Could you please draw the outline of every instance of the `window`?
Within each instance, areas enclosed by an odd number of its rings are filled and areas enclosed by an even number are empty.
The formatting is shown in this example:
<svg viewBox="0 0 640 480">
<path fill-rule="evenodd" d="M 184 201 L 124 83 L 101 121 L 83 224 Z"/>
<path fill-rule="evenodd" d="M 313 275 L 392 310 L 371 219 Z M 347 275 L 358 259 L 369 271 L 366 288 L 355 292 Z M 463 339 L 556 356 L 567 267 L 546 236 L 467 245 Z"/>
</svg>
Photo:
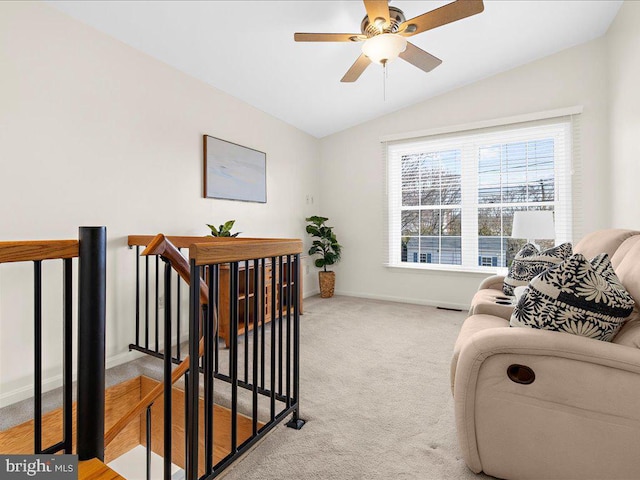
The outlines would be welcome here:
<svg viewBox="0 0 640 480">
<path fill-rule="evenodd" d="M 387 153 L 389 241 L 388 264 L 394 266 L 412 266 L 420 268 L 475 269 L 485 270 L 508 266 L 526 240 L 511 238 L 511 227 L 515 210 L 553 210 L 556 224 L 556 239 L 537 241 L 543 247 L 549 247 L 558 241 L 567 241 L 571 236 L 571 184 L 570 169 L 571 121 L 554 121 L 545 121 L 513 126 L 444 135 L 388 145 Z"/>
</svg>

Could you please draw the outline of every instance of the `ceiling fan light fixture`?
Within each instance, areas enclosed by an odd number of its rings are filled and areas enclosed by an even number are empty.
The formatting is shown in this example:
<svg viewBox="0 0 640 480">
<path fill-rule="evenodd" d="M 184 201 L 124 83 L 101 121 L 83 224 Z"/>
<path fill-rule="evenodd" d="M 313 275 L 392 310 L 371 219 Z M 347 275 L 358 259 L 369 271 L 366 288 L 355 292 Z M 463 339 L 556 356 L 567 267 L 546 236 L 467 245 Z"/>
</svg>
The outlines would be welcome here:
<svg viewBox="0 0 640 480">
<path fill-rule="evenodd" d="M 362 47 L 362 53 L 372 61 L 383 65 L 399 56 L 399 54 L 405 51 L 407 44 L 407 40 L 402 36 L 395 34 L 386 33 L 386 34 L 377 35 L 366 40 Z"/>
</svg>

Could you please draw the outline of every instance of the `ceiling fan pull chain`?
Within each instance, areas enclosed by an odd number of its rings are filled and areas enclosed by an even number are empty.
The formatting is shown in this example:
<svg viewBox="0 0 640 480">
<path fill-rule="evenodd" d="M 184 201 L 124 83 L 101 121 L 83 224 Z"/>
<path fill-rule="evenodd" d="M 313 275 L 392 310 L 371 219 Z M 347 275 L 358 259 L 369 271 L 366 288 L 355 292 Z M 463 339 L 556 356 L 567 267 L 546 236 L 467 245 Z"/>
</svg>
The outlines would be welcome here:
<svg viewBox="0 0 640 480">
<path fill-rule="evenodd" d="M 386 89 L 387 69 L 387 62 L 384 62 L 383 65 L 383 101 L 387 102 L 386 101 Z"/>
</svg>

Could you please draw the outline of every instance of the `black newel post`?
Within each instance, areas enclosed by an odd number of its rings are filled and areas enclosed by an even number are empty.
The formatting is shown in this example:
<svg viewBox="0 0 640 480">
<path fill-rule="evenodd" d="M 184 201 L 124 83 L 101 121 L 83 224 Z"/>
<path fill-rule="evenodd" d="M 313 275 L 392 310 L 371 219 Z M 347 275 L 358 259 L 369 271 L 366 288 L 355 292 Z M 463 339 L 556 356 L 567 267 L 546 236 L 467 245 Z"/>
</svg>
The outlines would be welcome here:
<svg viewBox="0 0 640 480">
<path fill-rule="evenodd" d="M 79 284 L 78 339 L 77 452 L 81 461 L 96 458 L 104 462 L 105 372 L 105 322 L 106 300 L 106 227 L 79 227 Z"/>
</svg>

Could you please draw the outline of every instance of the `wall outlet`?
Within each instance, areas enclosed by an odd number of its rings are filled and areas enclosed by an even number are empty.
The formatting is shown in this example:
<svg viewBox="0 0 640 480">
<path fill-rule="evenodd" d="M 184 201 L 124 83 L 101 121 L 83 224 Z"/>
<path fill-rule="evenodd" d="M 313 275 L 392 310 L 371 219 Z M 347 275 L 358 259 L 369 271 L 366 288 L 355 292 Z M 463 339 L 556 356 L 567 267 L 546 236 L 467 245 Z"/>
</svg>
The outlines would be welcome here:
<svg viewBox="0 0 640 480">
<path fill-rule="evenodd" d="M 305 275 L 308 275 L 309 273 L 309 265 L 305 265 Z"/>
<path fill-rule="evenodd" d="M 158 308 L 164 308 L 165 304 L 164 296 L 162 295 L 161 294 L 158 298 Z"/>
</svg>

